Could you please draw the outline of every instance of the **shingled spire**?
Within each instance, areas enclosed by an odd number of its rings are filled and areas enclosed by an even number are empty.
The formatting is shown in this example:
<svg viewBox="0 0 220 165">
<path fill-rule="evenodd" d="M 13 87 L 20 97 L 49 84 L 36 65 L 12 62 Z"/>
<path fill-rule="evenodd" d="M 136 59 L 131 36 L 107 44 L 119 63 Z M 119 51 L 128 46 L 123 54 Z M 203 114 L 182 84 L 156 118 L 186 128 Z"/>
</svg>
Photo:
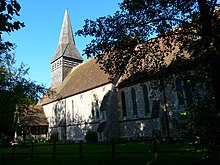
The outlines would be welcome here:
<svg viewBox="0 0 220 165">
<path fill-rule="evenodd" d="M 51 76 L 52 80 L 51 85 L 53 87 L 59 86 L 63 81 L 71 69 L 78 64 L 83 62 L 83 58 L 82 57 L 79 53 L 76 47 L 74 39 L 71 25 L 68 13 L 68 11 L 66 8 L 62 26 L 62 27 L 58 44 L 57 48 L 51 61 L 51 69 L 52 67 Z"/>
<path fill-rule="evenodd" d="M 53 62 L 62 56 L 67 57 L 68 57 L 79 60 L 83 60 L 82 56 L 81 56 L 76 48 L 74 39 L 71 25 L 68 13 L 68 8 L 67 10 L 66 8 L 62 26 L 62 27 L 58 44 L 58 46 L 51 61 L 51 63 Z"/>
</svg>

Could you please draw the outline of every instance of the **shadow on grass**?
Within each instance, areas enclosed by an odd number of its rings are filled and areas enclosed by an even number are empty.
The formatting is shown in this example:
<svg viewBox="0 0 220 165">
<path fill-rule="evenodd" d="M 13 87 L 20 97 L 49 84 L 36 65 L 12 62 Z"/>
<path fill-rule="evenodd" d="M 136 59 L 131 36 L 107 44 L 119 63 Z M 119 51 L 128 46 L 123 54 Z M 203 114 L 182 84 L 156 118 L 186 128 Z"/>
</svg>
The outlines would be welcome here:
<svg viewBox="0 0 220 165">
<path fill-rule="evenodd" d="M 87 156 L 83 156 L 83 158 L 81 158 L 74 156 L 64 156 L 60 157 L 58 156 L 55 161 L 50 157 L 42 157 L 42 156 L 38 158 L 36 156 L 32 161 L 30 158 L 24 159 L 26 158 L 22 158 L 10 159 L 11 158 L 5 159 L 0 159 L 0 164 L 3 165 L 23 165 L 27 163 L 33 165 L 146 165 L 146 161 L 147 162 L 152 158 L 148 155 L 149 156 L 135 156 L 123 155 L 117 156 L 114 158 L 108 155 L 89 155 Z"/>
<path fill-rule="evenodd" d="M 202 154 L 192 153 L 187 153 L 179 154 L 181 153 L 175 154 L 176 153 L 165 154 L 163 153 L 159 155 L 159 159 L 155 161 L 154 156 L 150 154 L 146 155 L 140 154 L 142 155 L 116 155 L 115 159 L 114 157 L 113 159 L 110 155 L 84 155 L 81 159 L 77 156 L 65 155 L 67 156 L 57 156 L 55 161 L 50 157 L 46 156 L 42 156 L 38 157 L 37 156 L 32 160 L 28 157 L 21 157 L 13 159 L 12 158 L 8 158 L 0 159 L 0 164 L 3 165 L 24 165 L 27 163 L 33 165 L 207 165 L 205 164 L 211 165 L 215 165 L 220 164 L 220 160 L 204 159 L 201 158 Z"/>
</svg>

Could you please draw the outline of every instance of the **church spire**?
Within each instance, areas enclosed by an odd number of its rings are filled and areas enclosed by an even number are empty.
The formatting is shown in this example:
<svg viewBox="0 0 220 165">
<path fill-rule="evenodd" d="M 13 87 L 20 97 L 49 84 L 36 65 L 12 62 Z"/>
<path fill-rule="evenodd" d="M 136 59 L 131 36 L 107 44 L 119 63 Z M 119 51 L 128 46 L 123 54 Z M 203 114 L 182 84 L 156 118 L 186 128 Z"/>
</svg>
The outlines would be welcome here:
<svg viewBox="0 0 220 165">
<path fill-rule="evenodd" d="M 76 47 L 74 39 L 71 25 L 68 13 L 68 10 L 66 9 L 63 21 L 61 32 L 60 31 L 60 36 L 57 48 L 52 58 L 51 63 L 51 87 L 56 87 L 60 85 L 72 69 L 74 67 L 83 62 L 83 58 L 82 57 L 79 53 Z"/>
<path fill-rule="evenodd" d="M 63 56 L 65 57 L 72 58 L 78 60 L 83 60 L 82 56 L 81 56 L 76 48 L 74 39 L 72 29 L 70 20 L 68 12 L 68 9 L 66 9 L 63 21 L 62 28 L 60 34 L 59 43 L 58 41 L 58 46 L 51 61 L 51 63 L 52 63 L 59 58 Z"/>
<path fill-rule="evenodd" d="M 61 31 L 58 45 L 66 43 L 69 43 L 75 45 L 75 41 L 74 41 L 72 29 L 69 17 L 68 10 L 67 8 L 65 11 L 65 13 L 64 17 Z"/>
</svg>

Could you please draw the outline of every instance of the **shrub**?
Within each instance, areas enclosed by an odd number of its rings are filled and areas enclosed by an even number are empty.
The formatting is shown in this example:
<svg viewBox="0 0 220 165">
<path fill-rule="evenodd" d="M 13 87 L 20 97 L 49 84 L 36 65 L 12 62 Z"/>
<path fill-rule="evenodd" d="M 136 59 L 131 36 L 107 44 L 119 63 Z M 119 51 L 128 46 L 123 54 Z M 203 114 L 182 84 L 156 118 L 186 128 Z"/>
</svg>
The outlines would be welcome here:
<svg viewBox="0 0 220 165">
<path fill-rule="evenodd" d="M 34 141 L 34 137 L 30 134 L 26 135 L 26 142 L 24 143 L 32 143 Z"/>
<path fill-rule="evenodd" d="M 6 141 L 6 136 L 4 134 L 0 133 L 0 146 L 1 146 L 5 145 Z"/>
<path fill-rule="evenodd" d="M 93 131 L 88 131 L 86 134 L 85 138 L 86 142 L 97 142 L 98 138 L 97 137 L 97 133 Z"/>
<path fill-rule="evenodd" d="M 50 136 L 50 140 L 52 140 L 57 141 L 58 139 L 58 132 L 56 131 L 52 131 Z"/>
</svg>

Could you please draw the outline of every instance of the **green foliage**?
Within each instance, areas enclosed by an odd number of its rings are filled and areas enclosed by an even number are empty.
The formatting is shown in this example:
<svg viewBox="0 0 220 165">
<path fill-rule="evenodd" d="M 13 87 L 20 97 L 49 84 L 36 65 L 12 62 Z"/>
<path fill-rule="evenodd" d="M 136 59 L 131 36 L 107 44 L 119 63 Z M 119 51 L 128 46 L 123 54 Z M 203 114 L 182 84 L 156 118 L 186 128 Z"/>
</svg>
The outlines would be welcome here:
<svg viewBox="0 0 220 165">
<path fill-rule="evenodd" d="M 1 0 L 0 3 L 0 23 L 1 21 L 0 28 L 0 54 L 1 54 L 6 51 L 13 49 L 13 47 L 14 45 L 8 41 L 4 42 L 2 39 L 2 34 L 5 33 L 10 33 L 21 28 L 25 26 L 24 23 L 16 20 L 16 16 L 19 16 L 19 12 L 21 8 L 20 4 L 15 0 L 11 0 L 9 1 L 5 0 Z"/>
<path fill-rule="evenodd" d="M 188 126 L 191 134 L 191 137 L 194 138 L 194 143 L 199 147 L 201 147 L 207 150 L 213 149 L 213 144 L 218 144 L 219 142 L 220 134 L 220 130 L 218 126 L 220 125 L 220 121 L 219 121 L 217 113 L 215 109 L 214 108 L 206 107 L 199 105 L 190 110 L 190 114 L 191 113 L 189 117 L 191 122 L 190 122 Z"/>
<path fill-rule="evenodd" d="M 212 16 L 217 5 L 214 1 L 211 4 L 208 2 L 200 4 L 193 0 L 189 1 L 182 0 L 180 1 L 172 1 L 156 0 L 158 1 L 144 0 L 139 1 L 131 0 L 124 0 L 120 5 L 121 9 L 112 16 L 101 17 L 95 20 L 85 20 L 85 24 L 83 28 L 77 32 L 78 35 L 83 36 L 91 36 L 94 38 L 84 51 L 88 57 L 94 56 L 98 56 L 99 62 L 103 65 L 103 69 L 111 75 L 114 76 L 128 73 L 135 73 L 139 71 L 157 71 L 162 67 L 166 66 L 165 58 L 172 52 L 174 56 L 173 61 L 177 58 L 184 60 L 183 53 L 187 48 L 192 54 L 194 58 L 199 54 L 204 54 L 211 45 L 207 46 L 203 39 L 197 39 L 201 36 L 207 38 L 207 32 L 204 28 L 211 28 L 213 33 L 214 34 L 208 35 L 211 41 L 218 41 L 214 33 L 218 28 L 216 18 L 216 16 Z M 173 51 L 177 45 L 181 49 Z M 108 57 L 101 55 L 99 54 L 108 54 Z M 209 26 L 207 27 L 207 23 L 211 22 Z M 198 42 L 194 42 L 196 37 Z M 152 38 L 156 36 L 160 36 L 157 38 Z M 130 67 L 125 67 L 129 64 Z M 199 48 L 201 49 L 195 49 L 195 47 Z M 201 8 L 206 10 L 200 10 Z"/>
</svg>

